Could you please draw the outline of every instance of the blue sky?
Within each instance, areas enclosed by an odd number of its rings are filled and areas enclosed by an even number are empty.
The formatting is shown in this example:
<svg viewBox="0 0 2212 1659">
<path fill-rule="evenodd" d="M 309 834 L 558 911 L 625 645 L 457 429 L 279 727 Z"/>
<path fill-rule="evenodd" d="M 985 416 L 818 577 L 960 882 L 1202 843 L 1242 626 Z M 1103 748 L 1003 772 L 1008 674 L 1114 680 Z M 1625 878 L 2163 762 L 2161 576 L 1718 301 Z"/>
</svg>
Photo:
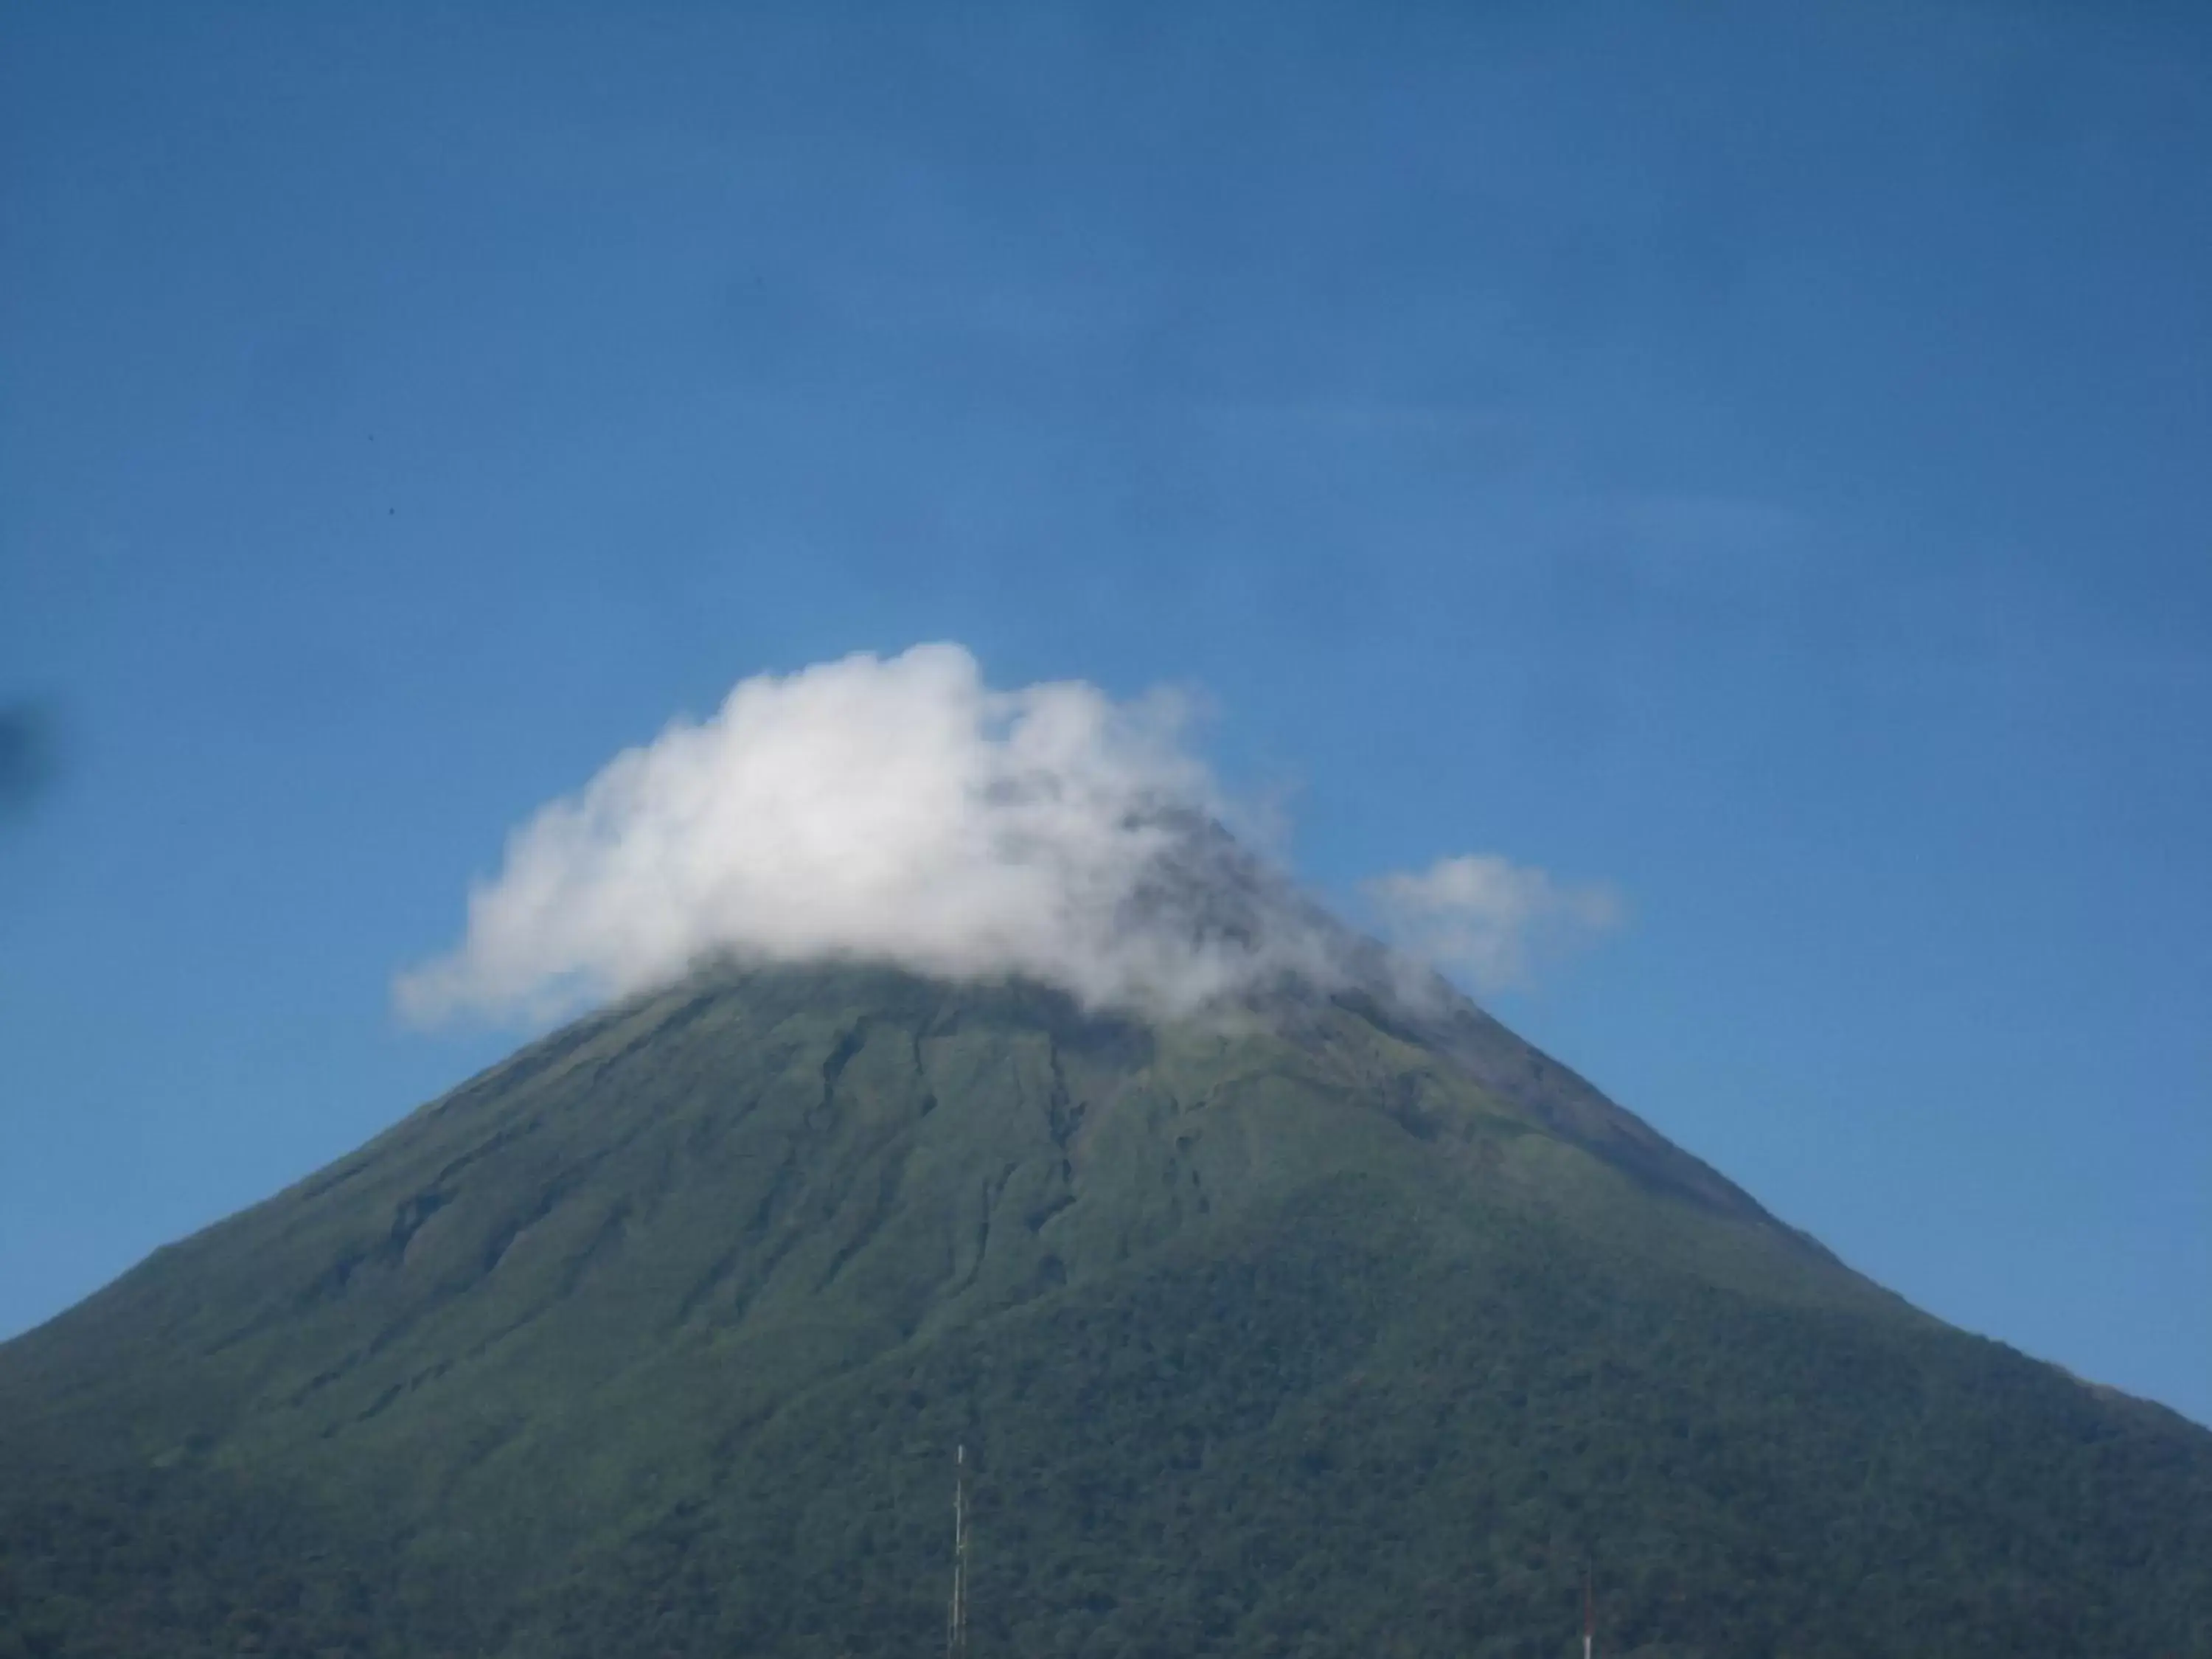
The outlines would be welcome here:
<svg viewBox="0 0 2212 1659">
<path fill-rule="evenodd" d="M 37 1322 L 141 1256 L 330 1159 L 512 1044 L 511 1031 L 422 1036 L 393 1019 L 391 975 L 456 938 L 466 887 L 532 810 L 749 674 L 939 638 L 965 642 L 1000 684 L 1079 676 L 1125 696 L 1162 681 L 1204 689 L 1212 757 L 1239 788 L 1286 798 L 1299 874 L 1347 902 L 1363 875 L 1481 848 L 1620 891 L 1631 921 L 1498 1012 L 1859 1267 L 1949 1320 L 2212 1420 L 2212 21 L 2146 5 L 1490 6 L 918 7 L 889 16 L 796 7 L 15 7 L 0 16 L 0 696 L 50 708 L 63 761 L 57 786 L 0 830 L 0 1332 Z"/>
</svg>

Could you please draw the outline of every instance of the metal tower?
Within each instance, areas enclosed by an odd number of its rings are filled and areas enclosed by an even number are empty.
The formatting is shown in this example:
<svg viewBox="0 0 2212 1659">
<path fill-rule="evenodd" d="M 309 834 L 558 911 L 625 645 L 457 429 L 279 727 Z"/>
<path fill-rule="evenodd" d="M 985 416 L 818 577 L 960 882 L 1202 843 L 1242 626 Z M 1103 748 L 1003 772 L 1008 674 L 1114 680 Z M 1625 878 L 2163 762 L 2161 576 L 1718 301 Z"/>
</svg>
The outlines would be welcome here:
<svg viewBox="0 0 2212 1659">
<path fill-rule="evenodd" d="M 967 1563 L 969 1535 L 965 1489 L 964 1443 L 957 1450 L 956 1463 L 954 1572 L 947 1626 L 947 1659 L 967 1659 L 969 1650 Z"/>
</svg>

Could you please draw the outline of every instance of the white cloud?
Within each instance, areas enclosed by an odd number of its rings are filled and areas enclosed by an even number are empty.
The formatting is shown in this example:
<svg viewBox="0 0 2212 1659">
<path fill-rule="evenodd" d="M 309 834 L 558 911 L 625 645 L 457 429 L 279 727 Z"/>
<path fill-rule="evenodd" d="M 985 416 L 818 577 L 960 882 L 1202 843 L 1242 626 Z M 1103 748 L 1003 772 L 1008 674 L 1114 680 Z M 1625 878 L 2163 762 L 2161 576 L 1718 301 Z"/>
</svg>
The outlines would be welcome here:
<svg viewBox="0 0 2212 1659">
<path fill-rule="evenodd" d="M 1121 704 L 1081 682 L 991 690 L 964 648 L 938 643 L 885 659 L 868 654 L 740 683 L 710 719 L 672 725 L 652 744 L 622 753 L 575 795 L 546 805 L 511 836 L 500 873 L 471 890 L 465 937 L 451 951 L 398 976 L 394 996 L 404 1014 L 425 1022 L 461 1014 L 541 1018 L 667 981 L 716 951 L 775 960 L 866 957 L 959 977 L 1027 974 L 1091 1001 L 1189 1006 L 1285 968 L 1322 969 L 1328 952 L 1311 921 L 1267 888 L 1218 880 L 1225 854 L 1205 828 L 1221 805 L 1213 779 L 1182 744 L 1181 704 L 1163 696 Z"/>
<path fill-rule="evenodd" d="M 1599 883 L 1561 884 L 1541 868 L 1518 865 L 1498 854 L 1477 854 L 1440 859 L 1422 872 L 1397 872 L 1369 880 L 1362 887 L 1402 949 L 1464 975 L 1476 991 L 1489 992 L 1528 986 L 1540 964 L 1620 924 L 1625 908 L 1613 889 Z"/>
</svg>

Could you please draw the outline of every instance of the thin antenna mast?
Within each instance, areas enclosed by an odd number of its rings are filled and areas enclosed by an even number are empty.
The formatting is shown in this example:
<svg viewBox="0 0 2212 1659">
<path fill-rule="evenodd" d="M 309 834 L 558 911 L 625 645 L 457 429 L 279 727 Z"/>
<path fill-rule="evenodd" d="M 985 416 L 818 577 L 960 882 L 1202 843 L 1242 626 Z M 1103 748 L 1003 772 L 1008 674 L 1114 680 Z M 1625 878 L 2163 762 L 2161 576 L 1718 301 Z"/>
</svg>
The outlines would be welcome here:
<svg viewBox="0 0 2212 1659">
<path fill-rule="evenodd" d="M 968 1659 L 968 1582 L 967 1578 L 968 1518 L 965 1501 L 964 1443 L 958 1448 L 956 1461 L 955 1523 L 953 1585 L 948 1616 L 947 1659 Z"/>
</svg>

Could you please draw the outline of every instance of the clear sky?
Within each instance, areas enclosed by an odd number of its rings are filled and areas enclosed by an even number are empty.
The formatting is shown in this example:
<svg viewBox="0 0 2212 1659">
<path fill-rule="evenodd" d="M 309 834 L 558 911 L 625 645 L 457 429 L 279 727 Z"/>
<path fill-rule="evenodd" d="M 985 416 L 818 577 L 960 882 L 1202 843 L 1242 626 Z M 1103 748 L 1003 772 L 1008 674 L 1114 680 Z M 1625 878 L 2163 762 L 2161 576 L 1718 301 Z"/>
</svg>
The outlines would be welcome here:
<svg viewBox="0 0 2212 1659">
<path fill-rule="evenodd" d="M 939 638 L 963 641 L 999 684 L 1077 676 L 1122 697 L 1170 681 L 1211 697 L 1210 753 L 1237 787 L 1285 797 L 1300 876 L 1341 898 L 1364 873 L 1480 848 L 1618 891 L 1629 921 L 1497 1012 L 1855 1264 L 1948 1319 L 2212 1421 L 2212 12 L 2138 4 L 1054 6 L 16 5 L 0 8 L 0 701 L 49 711 L 56 782 L 0 815 L 0 1333 L 40 1321 L 143 1255 L 331 1158 L 512 1044 L 512 1030 L 422 1036 L 394 1019 L 391 976 L 458 936 L 466 888 L 530 811 L 747 675 Z"/>
</svg>

